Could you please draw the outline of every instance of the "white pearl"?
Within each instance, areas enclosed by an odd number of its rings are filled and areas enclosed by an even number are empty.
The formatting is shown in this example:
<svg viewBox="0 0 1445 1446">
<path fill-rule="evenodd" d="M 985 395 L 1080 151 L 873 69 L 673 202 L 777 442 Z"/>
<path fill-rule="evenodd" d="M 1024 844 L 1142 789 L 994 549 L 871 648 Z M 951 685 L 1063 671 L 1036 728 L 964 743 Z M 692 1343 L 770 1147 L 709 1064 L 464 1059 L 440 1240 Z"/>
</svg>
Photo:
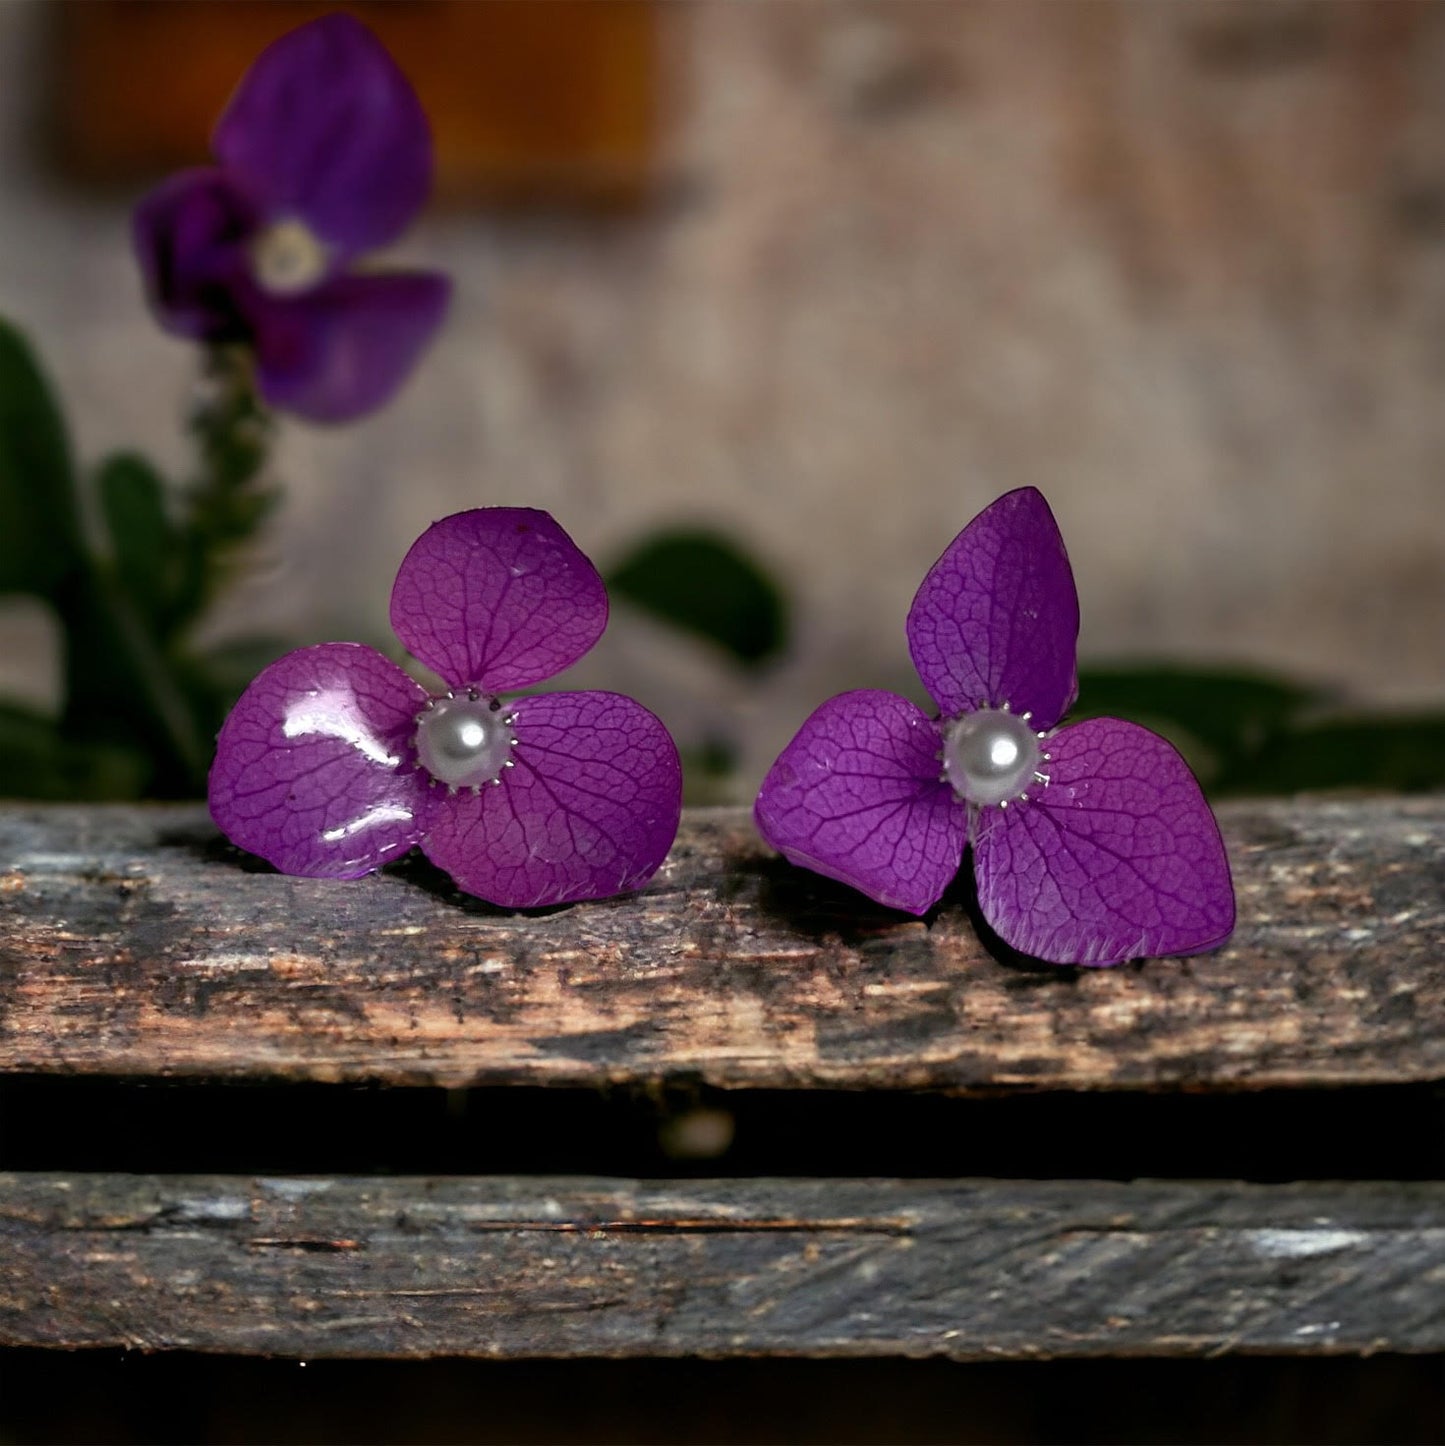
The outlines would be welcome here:
<svg viewBox="0 0 1445 1446">
<path fill-rule="evenodd" d="M 514 735 L 491 699 L 465 696 L 436 699 L 420 717 L 415 740 L 418 756 L 423 767 L 437 780 L 453 787 L 475 787 L 495 781 L 509 764 Z"/>
<path fill-rule="evenodd" d="M 997 805 L 1022 795 L 1033 781 L 1041 756 L 1038 737 L 1023 718 L 1001 710 L 979 710 L 944 725 L 944 775 L 957 794 L 968 802 L 980 806 Z"/>
<path fill-rule="evenodd" d="M 260 231 L 250 244 L 251 267 L 254 277 L 263 290 L 275 295 L 286 296 L 309 290 L 325 278 L 329 267 L 329 253 L 325 243 L 303 223 L 294 219 L 282 219 Z"/>
</svg>

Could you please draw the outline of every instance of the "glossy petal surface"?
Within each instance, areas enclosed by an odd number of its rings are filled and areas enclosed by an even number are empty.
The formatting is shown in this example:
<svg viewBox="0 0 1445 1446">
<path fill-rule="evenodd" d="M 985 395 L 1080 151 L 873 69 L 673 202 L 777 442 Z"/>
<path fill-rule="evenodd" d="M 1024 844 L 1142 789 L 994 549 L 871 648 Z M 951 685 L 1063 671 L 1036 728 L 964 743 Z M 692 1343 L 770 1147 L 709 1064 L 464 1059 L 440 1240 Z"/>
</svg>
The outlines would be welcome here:
<svg viewBox="0 0 1445 1446">
<path fill-rule="evenodd" d="M 420 835 L 416 813 L 423 794 L 422 780 L 412 767 L 410 743 L 426 693 L 394 664 L 363 644 L 333 643 L 298 649 L 269 666 L 250 684 L 221 729 L 209 784 L 211 816 L 232 842 L 260 856 L 288 874 L 354 879 L 408 850 Z"/>
<path fill-rule="evenodd" d="M 1113 719 L 1093 719 L 1061 730 L 1045 743 L 1052 762 L 1041 765 L 1052 780 L 1024 805 L 982 811 L 975 830 L 974 853 L 981 912 L 1003 940 L 1020 951 L 1057 964 L 1107 965 L 1142 956 L 1194 953 L 1216 946 L 1228 936 L 1234 925 L 1234 897 L 1227 859 L 1215 820 L 1186 764 L 1169 743 L 1137 725 Z"/>
<path fill-rule="evenodd" d="M 605 587 L 595 568 L 548 513 L 526 508 L 486 508 L 455 514 L 434 524 L 412 546 L 399 568 L 391 599 L 391 624 L 409 651 L 453 686 L 478 685 L 488 694 L 523 688 L 559 673 L 590 650 L 606 627 L 608 608 Z"/>
<path fill-rule="evenodd" d="M 675 745 L 660 720 L 632 699 L 603 691 L 539 695 L 508 705 L 516 715 L 515 767 L 504 771 L 500 785 L 449 795 L 437 784 L 429 790 L 422 848 L 464 890 L 504 907 L 526 908 L 615 895 L 642 887 L 658 868 L 675 838 L 681 807 L 681 770 Z"/>
<path fill-rule="evenodd" d="M 213 154 L 267 218 L 297 217 L 343 257 L 394 241 L 423 204 L 431 186 L 432 148 L 428 121 L 408 81 L 373 33 L 349 15 L 335 12 L 293 30 L 269 46 L 248 70 L 217 125 L 212 140 Z"/>
<path fill-rule="evenodd" d="M 232 298 L 232 286 L 243 265 L 243 247 L 255 220 L 249 206 L 219 171 L 198 169 L 177 173 L 153 189 L 138 204 L 133 215 L 133 238 L 150 305 L 165 329 L 195 340 L 215 341 L 240 340 L 248 329 Z"/>
<path fill-rule="evenodd" d="M 259 391 L 268 404 L 322 422 L 343 422 L 384 405 L 405 381 L 445 315 L 451 283 L 438 273 L 398 273 L 343 275 L 315 291 L 296 298 L 278 299 L 248 286 L 244 305 L 254 333 Z"/>
<path fill-rule="evenodd" d="M 958 871 L 967 833 L 967 809 L 940 779 L 941 736 L 935 723 L 909 701 L 885 691 L 860 690 L 837 696 L 816 709 L 769 771 L 755 803 L 755 820 L 764 838 L 790 861 L 853 886 L 882 904 L 920 915 L 933 905 Z"/>
<path fill-rule="evenodd" d="M 1008 704 L 1016 714 L 1031 710 L 1037 728 L 1051 728 L 1064 714 L 1076 693 L 1076 648 L 1079 625 L 1077 593 L 1064 544 L 1049 506 L 1037 490 L 1023 487 L 998 499 L 966 526 L 926 576 L 915 597 L 906 623 L 910 652 L 921 679 L 945 716 Z"/>
</svg>

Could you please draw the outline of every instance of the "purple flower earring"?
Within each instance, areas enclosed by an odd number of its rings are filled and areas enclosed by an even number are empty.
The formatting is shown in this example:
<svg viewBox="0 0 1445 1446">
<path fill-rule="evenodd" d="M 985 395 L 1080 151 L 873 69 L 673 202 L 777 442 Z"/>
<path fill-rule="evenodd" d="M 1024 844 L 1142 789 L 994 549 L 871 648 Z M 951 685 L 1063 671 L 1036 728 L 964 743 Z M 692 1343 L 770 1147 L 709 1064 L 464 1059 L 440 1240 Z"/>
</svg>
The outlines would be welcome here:
<svg viewBox="0 0 1445 1446">
<path fill-rule="evenodd" d="M 277 40 L 250 66 L 211 137 L 216 166 L 182 171 L 163 182 L 136 207 L 133 234 L 151 305 L 167 331 L 208 343 L 242 343 L 254 348 L 259 390 L 268 405 L 322 422 L 348 420 L 381 406 L 401 385 L 443 318 L 451 286 L 444 276 L 430 272 L 378 272 L 351 269 L 358 256 L 394 242 L 424 204 L 432 181 L 432 145 L 428 121 L 409 83 L 371 31 L 348 15 L 335 12 L 300 27 Z"/>
<path fill-rule="evenodd" d="M 393 588 L 390 619 L 401 642 L 448 685 L 435 697 L 373 648 L 351 643 L 323 644 L 290 652 L 255 678 L 222 726 L 209 784 L 211 816 L 232 841 L 293 875 L 359 878 L 417 845 L 463 889 L 506 908 L 526 908 L 608 896 L 641 888 L 662 863 L 676 834 L 682 799 L 678 750 L 661 721 L 631 698 L 600 691 L 546 693 L 502 703 L 498 696 L 552 677 L 588 652 L 604 631 L 609 611 L 605 587 L 597 571 L 549 514 L 531 509 L 491 508 L 458 513 L 431 526 L 406 553 Z"/>
<path fill-rule="evenodd" d="M 924 579 L 906 619 L 911 657 L 940 714 L 935 720 L 892 692 L 861 690 L 836 696 L 816 710 L 771 768 L 756 800 L 755 817 L 762 836 L 790 861 L 855 887 L 880 903 L 920 915 L 935 904 L 960 867 L 965 844 L 972 846 L 981 912 L 1003 942 L 1031 956 L 1061 964 L 1110 965 L 1136 956 L 1195 953 L 1222 944 L 1234 927 L 1234 898 L 1228 863 L 1215 819 L 1188 767 L 1168 742 L 1135 724 L 1107 717 L 1056 727 L 1077 695 L 1076 644 L 1080 614 L 1071 568 L 1055 519 L 1040 492 L 1026 487 L 999 498 L 962 531 Z"/>
</svg>

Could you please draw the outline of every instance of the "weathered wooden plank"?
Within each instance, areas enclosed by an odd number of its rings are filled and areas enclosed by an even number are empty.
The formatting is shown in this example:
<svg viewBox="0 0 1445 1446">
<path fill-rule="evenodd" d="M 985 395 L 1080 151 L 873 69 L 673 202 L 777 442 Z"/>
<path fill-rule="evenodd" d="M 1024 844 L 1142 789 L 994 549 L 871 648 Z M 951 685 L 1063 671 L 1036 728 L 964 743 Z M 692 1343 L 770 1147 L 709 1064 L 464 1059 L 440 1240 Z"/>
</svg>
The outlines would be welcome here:
<svg viewBox="0 0 1445 1446">
<path fill-rule="evenodd" d="M 1087 972 L 992 957 L 978 940 L 961 893 L 924 922 L 904 918 L 768 855 L 741 810 L 691 813 L 666 867 L 643 895 L 527 916 L 507 915 L 462 895 L 420 861 L 349 885 L 276 876 L 221 843 L 199 809 L 0 808 L 0 1070 L 479 1084 L 702 1080 L 722 1086 L 985 1089 L 1293 1086 L 1445 1079 L 1445 797 L 1436 799 L 1239 803 L 1220 811 L 1237 879 L 1241 923 L 1230 946 L 1212 955 Z"/>
<path fill-rule="evenodd" d="M 1243 1184 L 722 1180 L 676 1183 L 574 1178 L 278 1178 L 0 1175 L 0 1343 L 319 1356 L 940 1355 L 949 1357 L 1445 1350 L 1445 1184 L 1247 1186 Z"/>
</svg>

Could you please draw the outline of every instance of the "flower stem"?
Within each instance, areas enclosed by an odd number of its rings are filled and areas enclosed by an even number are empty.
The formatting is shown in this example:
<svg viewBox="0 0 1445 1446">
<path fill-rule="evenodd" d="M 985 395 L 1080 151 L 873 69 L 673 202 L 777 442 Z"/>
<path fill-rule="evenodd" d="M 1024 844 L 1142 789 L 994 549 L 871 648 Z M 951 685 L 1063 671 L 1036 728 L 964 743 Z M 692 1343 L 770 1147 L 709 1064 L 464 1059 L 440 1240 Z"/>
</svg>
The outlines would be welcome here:
<svg viewBox="0 0 1445 1446">
<path fill-rule="evenodd" d="M 149 759 L 149 795 L 182 798 L 204 792 L 210 737 L 230 700 L 191 647 L 191 633 L 237 570 L 242 552 L 274 504 L 278 492 L 264 478 L 273 426 L 254 389 L 248 353 L 238 348 L 213 348 L 207 353 L 201 386 L 188 425 L 198 453 L 193 479 L 180 496 L 178 525 L 168 529 L 162 517 L 160 551 L 150 564 L 123 565 L 131 559 L 123 546 L 110 558 L 85 555 L 57 591 L 54 600 L 66 634 L 66 707 L 61 730 L 68 741 L 84 744 L 119 740 Z M 110 470 L 112 543 L 145 516 L 136 503 L 136 466 L 123 473 L 124 457 Z"/>
<path fill-rule="evenodd" d="M 249 353 L 244 348 L 216 346 L 207 351 L 198 399 L 187 424 L 199 452 L 197 475 L 184 496 L 185 514 L 183 521 L 189 551 L 187 576 L 173 623 L 178 632 L 198 620 L 235 572 L 239 555 L 278 501 L 279 490 L 264 477 L 275 426 L 255 391 Z"/>
</svg>

